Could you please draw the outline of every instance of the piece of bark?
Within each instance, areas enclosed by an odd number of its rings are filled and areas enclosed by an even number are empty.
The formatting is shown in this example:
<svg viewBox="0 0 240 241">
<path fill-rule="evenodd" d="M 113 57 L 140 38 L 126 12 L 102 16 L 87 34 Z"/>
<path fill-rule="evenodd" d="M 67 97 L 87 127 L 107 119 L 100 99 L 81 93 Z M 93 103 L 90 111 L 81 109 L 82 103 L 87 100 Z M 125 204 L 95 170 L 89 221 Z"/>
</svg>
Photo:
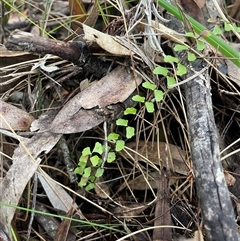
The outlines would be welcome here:
<svg viewBox="0 0 240 241">
<path fill-rule="evenodd" d="M 238 240 L 237 230 L 231 201 L 221 165 L 219 145 L 212 106 L 210 82 L 210 78 L 206 71 L 201 77 L 201 75 L 190 81 L 185 86 L 186 103 L 188 115 L 190 136 L 191 153 L 194 170 L 197 189 L 198 191 L 206 235 L 208 241 L 233 241 Z"/>
<path fill-rule="evenodd" d="M 218 140 L 212 105 L 211 94 L 210 77 L 207 69 L 202 73 L 200 73 L 205 64 L 203 60 L 198 59 L 190 64 L 185 60 L 182 64 L 188 67 L 188 73 L 183 77 L 188 78 L 199 72 L 197 76 L 189 81 L 185 85 L 185 91 L 187 112 L 188 118 L 191 153 L 193 168 L 195 176 L 196 185 L 200 202 L 201 212 L 203 220 L 204 230 L 207 241 L 234 241 L 239 240 L 233 209 L 227 186 L 224 177 L 220 159 L 219 143 Z M 169 26 L 176 30 L 183 30 L 182 24 L 175 19 L 170 22 Z M 182 58 L 183 54 L 178 52 L 178 57 Z M 172 18 L 170 14 L 168 18 Z"/>
<path fill-rule="evenodd" d="M 11 34 L 8 39 L 8 41 L 5 45 L 7 49 L 17 51 L 24 51 L 31 52 L 37 54 L 50 54 L 55 55 L 61 58 L 69 61 L 73 63 L 78 66 L 82 67 L 85 71 L 95 75 L 95 76 L 99 78 L 104 75 L 108 71 L 109 67 L 109 63 L 103 61 L 93 55 L 90 51 L 86 43 L 80 41 L 72 42 L 65 42 L 42 37 L 18 30 L 14 30 Z"/>
</svg>

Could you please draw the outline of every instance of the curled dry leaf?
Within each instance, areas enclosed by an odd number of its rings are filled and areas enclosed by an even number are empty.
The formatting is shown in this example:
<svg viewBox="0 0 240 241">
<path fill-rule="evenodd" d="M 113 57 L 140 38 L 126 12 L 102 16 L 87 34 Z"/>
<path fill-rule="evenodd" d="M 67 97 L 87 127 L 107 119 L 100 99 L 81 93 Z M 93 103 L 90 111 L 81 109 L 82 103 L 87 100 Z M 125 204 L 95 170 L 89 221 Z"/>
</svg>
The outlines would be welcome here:
<svg viewBox="0 0 240 241">
<path fill-rule="evenodd" d="M 11 127 L 14 130 L 24 131 L 28 130 L 31 124 L 34 119 L 33 116 L 32 116 L 24 111 L 16 107 L 1 100 L 0 101 L 0 128 L 4 129 L 11 130 Z"/>
</svg>

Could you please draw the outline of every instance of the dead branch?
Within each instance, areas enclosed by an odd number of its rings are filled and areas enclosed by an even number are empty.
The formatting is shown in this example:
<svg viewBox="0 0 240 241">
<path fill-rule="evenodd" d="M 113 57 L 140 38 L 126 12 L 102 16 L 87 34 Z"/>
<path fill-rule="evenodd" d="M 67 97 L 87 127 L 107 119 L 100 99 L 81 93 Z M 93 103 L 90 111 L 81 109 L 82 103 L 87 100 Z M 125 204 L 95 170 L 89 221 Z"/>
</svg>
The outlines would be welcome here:
<svg viewBox="0 0 240 241">
<path fill-rule="evenodd" d="M 17 51 L 25 51 L 37 54 L 50 54 L 55 55 L 61 58 L 69 61 L 83 68 L 83 70 L 94 75 L 99 78 L 104 75 L 105 75 L 109 68 L 109 63 L 103 61 L 93 55 L 90 51 L 86 43 L 81 41 L 71 42 L 65 42 L 37 36 L 29 33 L 18 30 L 14 30 L 11 34 L 8 39 L 8 41 L 5 45 L 7 49 Z"/>
<path fill-rule="evenodd" d="M 200 73 L 195 78 L 185 84 L 185 92 L 188 120 L 190 141 L 192 162 L 195 176 L 197 190 L 199 197 L 204 227 L 207 241 L 232 241 L 239 240 L 233 209 L 228 189 L 225 181 L 220 158 L 219 144 L 213 111 L 211 93 L 210 77 L 208 73 L 208 67 L 202 74 L 200 72 L 205 64 L 203 60 L 198 59 L 190 65 L 186 60 L 184 63 L 188 68 L 188 72 L 184 78 L 188 78 L 196 73 Z M 183 32 L 183 27 L 181 23 L 169 15 L 168 17 L 173 19 L 169 26 L 176 30 Z M 178 57 L 182 59 L 183 53 L 177 53 Z"/>
</svg>

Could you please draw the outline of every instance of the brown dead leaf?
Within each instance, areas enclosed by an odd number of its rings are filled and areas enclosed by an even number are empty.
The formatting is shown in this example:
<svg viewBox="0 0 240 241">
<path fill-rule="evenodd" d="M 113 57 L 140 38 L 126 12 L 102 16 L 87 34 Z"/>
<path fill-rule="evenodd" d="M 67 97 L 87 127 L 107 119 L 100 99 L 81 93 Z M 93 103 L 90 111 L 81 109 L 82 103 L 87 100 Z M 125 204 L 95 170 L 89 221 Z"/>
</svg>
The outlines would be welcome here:
<svg viewBox="0 0 240 241">
<path fill-rule="evenodd" d="M 205 0 L 193 0 L 197 5 L 200 9 L 203 8 L 206 2 Z"/>
<path fill-rule="evenodd" d="M 25 138 L 21 138 L 21 142 L 18 148 L 16 149 L 12 158 L 13 159 L 13 163 L 6 175 L 0 182 L 0 198 L 1 202 L 6 203 L 17 206 L 24 190 L 28 182 L 35 172 L 40 164 L 41 160 L 38 156 L 43 153 L 48 153 L 58 141 L 62 135 L 60 135 L 49 133 L 36 134 L 36 135 L 29 139 Z M 10 227 L 11 229 L 11 223 L 14 216 L 15 210 L 13 207 L 8 207 L 0 204 L 0 222 L 4 227 L 8 235 L 11 236 Z"/>
<path fill-rule="evenodd" d="M 98 16 L 98 2 L 96 1 L 91 1 L 91 3 L 93 3 L 91 7 L 89 8 L 86 19 L 85 20 L 83 23 L 88 26 L 93 27 L 95 24 L 97 20 Z M 65 39 L 66 42 L 76 38 L 79 39 L 79 35 L 80 37 L 83 33 L 83 30 L 81 24 L 77 23 L 79 22 L 74 22 L 72 25 L 72 27 L 75 31 L 71 34 Z M 81 41 L 81 36 L 80 39 Z"/>
<path fill-rule="evenodd" d="M 205 24 L 205 22 L 203 14 L 200 7 L 201 6 L 203 5 L 204 7 L 203 1 L 205 0 L 195 0 L 197 1 L 191 0 L 178 0 L 180 4 L 184 10 L 186 14 L 187 14 L 199 22 L 199 23 L 204 24 Z M 200 6 L 198 5 L 199 3 L 200 5 Z M 186 23 L 184 24 L 189 24 L 187 23 Z"/>
<path fill-rule="evenodd" d="M 234 186 L 236 182 L 236 178 L 229 173 L 230 172 L 224 171 L 224 174 L 226 182 L 228 186 Z"/>
<path fill-rule="evenodd" d="M 112 117 L 108 115 L 113 115 L 113 118 L 123 110 L 122 104 L 134 91 L 137 85 L 141 83 L 142 79 L 139 77 L 133 78 L 135 77 L 133 73 L 122 66 L 118 66 L 117 68 L 112 71 L 107 75 L 97 82 L 78 94 L 65 104 L 65 106 L 61 109 L 48 129 L 50 131 L 56 133 L 73 133 L 85 131 L 90 129 L 98 125 L 107 119 Z"/>
<path fill-rule="evenodd" d="M 119 66 L 108 74 L 85 91 L 83 91 L 81 97 L 79 101 L 80 105 L 85 109 L 90 109 L 96 107 L 101 107 L 99 108 L 105 107 L 109 105 L 114 104 L 121 102 L 122 103 L 130 96 L 139 84 L 141 83 L 142 79 L 137 76 L 135 77 L 133 73 L 128 69 L 122 66 Z"/>
<path fill-rule="evenodd" d="M 85 21 L 84 22 L 85 25 L 92 27 L 94 27 L 95 24 L 98 17 L 99 10 L 98 7 L 98 1 L 94 0 L 96 1 L 91 1 L 92 5 L 89 9 L 88 11 L 88 15 Z"/>
<path fill-rule="evenodd" d="M 186 159 L 186 152 L 184 151 L 179 147 L 171 144 L 167 144 L 163 142 L 155 142 L 147 143 L 143 141 L 139 141 L 137 146 L 136 142 L 131 142 L 126 144 L 127 149 L 124 151 L 119 152 L 126 158 L 128 159 L 130 158 L 129 154 L 134 158 L 136 154 L 140 161 L 141 160 L 141 156 L 143 156 L 147 158 L 147 159 L 155 164 L 161 165 L 167 168 L 170 168 L 170 170 L 178 173 L 184 175 L 188 175 L 190 171 L 190 170 L 185 161 Z M 159 158 L 158 152 L 158 148 L 160 152 L 160 156 Z M 171 165 L 171 156 L 172 158 L 172 164 L 174 165 Z M 169 153 L 170 151 L 171 155 L 170 157 Z"/>
<path fill-rule="evenodd" d="M 26 19 L 28 15 L 28 9 L 26 9 L 22 12 L 14 11 L 10 11 L 8 22 L 8 24 L 15 24 L 21 22 L 23 22 L 25 19 L 26 21 Z"/>
<path fill-rule="evenodd" d="M 97 178 L 96 178 L 95 182 L 94 189 L 98 197 L 102 198 L 104 199 L 109 197 L 110 195 L 110 193 L 109 186 L 104 182 L 103 177 L 99 177 Z"/>
<path fill-rule="evenodd" d="M 83 3 L 82 0 L 68 0 L 69 4 L 69 8 L 72 15 L 79 15 L 79 18 L 78 16 L 77 21 L 83 22 L 85 19 L 86 11 Z"/>
<path fill-rule="evenodd" d="M 31 124 L 34 119 L 33 116 L 32 116 L 24 111 L 16 107 L 1 100 L 0 101 L 0 128 L 4 129 L 11 130 L 11 127 L 14 130 L 25 131 L 29 129 Z"/>
<path fill-rule="evenodd" d="M 158 182 L 160 181 L 159 172 L 155 171 L 157 172 L 151 172 L 144 175 L 140 175 L 136 177 L 128 182 L 128 186 L 132 189 L 130 190 L 149 190 L 150 188 L 155 189 L 159 188 L 158 187 Z M 120 188 L 121 191 L 126 186 L 125 182 Z"/>
<path fill-rule="evenodd" d="M 92 110 L 87 110 L 81 109 L 72 114 L 71 113 L 71 104 L 67 103 L 59 113 L 54 120 L 50 126 L 48 130 L 49 131 L 55 133 L 66 133 L 64 134 L 71 133 L 82 132 L 90 129 L 102 123 L 104 120 L 103 116 L 99 115 L 96 111 Z M 68 114 L 67 112 L 69 112 L 69 116 Z"/>
<path fill-rule="evenodd" d="M 41 169 L 39 167 L 38 174 L 38 178 L 48 198 L 52 205 L 55 209 L 60 210 L 66 213 L 74 207 L 76 210 L 78 206 L 75 202 L 74 204 L 72 197 L 55 181 L 45 172 Z"/>
</svg>

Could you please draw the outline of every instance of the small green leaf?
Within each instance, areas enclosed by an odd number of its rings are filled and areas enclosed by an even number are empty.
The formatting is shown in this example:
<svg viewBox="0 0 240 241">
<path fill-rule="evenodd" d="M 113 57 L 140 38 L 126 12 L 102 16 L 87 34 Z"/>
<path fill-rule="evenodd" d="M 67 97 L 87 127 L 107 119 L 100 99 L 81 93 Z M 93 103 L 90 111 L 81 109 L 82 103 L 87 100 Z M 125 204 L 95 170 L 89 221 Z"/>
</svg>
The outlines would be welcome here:
<svg viewBox="0 0 240 241">
<path fill-rule="evenodd" d="M 186 50 L 189 48 L 187 46 L 179 44 L 176 44 L 174 48 L 174 51 L 181 51 Z"/>
<path fill-rule="evenodd" d="M 240 32 L 240 27 L 237 27 L 235 23 L 232 24 L 234 30 L 238 33 Z"/>
<path fill-rule="evenodd" d="M 124 119 L 117 119 L 116 124 L 116 125 L 121 126 L 127 126 L 128 124 L 128 120 Z"/>
<path fill-rule="evenodd" d="M 78 186 L 82 187 L 86 185 L 88 180 L 88 178 L 84 177 L 83 176 L 78 184 Z"/>
<path fill-rule="evenodd" d="M 103 168 L 99 168 L 96 170 L 95 177 L 101 177 L 103 175 L 104 171 L 104 169 Z"/>
<path fill-rule="evenodd" d="M 156 85 L 151 83 L 147 81 L 143 83 L 142 82 L 142 86 L 147 89 L 153 90 L 156 89 Z"/>
<path fill-rule="evenodd" d="M 163 99 L 164 94 L 163 91 L 159 90 L 154 90 L 155 101 L 156 100 L 158 102 L 162 101 Z"/>
<path fill-rule="evenodd" d="M 172 87 L 170 86 L 176 84 L 175 78 L 168 76 L 167 77 L 167 85 L 169 89 L 174 88 Z"/>
<path fill-rule="evenodd" d="M 96 177 L 92 175 L 90 177 L 89 175 L 88 181 L 93 182 L 95 181 Z"/>
<path fill-rule="evenodd" d="M 124 115 L 133 114 L 134 116 L 137 112 L 136 108 L 132 107 L 127 108 L 124 112 Z"/>
<path fill-rule="evenodd" d="M 164 62 L 171 63 L 178 63 L 179 61 L 180 60 L 176 57 L 174 57 L 170 55 L 166 55 L 164 58 Z"/>
<path fill-rule="evenodd" d="M 134 95 L 132 98 L 133 101 L 144 103 L 145 101 L 145 97 L 140 96 L 138 95 Z"/>
<path fill-rule="evenodd" d="M 115 152 L 116 151 L 118 152 L 124 149 L 125 145 L 125 141 L 121 140 L 117 140 L 115 148 Z"/>
<path fill-rule="evenodd" d="M 187 73 L 187 68 L 183 65 L 179 63 L 178 62 L 177 68 L 177 72 L 175 73 L 179 76 L 181 76 Z"/>
<path fill-rule="evenodd" d="M 109 163 L 114 162 L 112 161 L 116 160 L 116 156 L 115 152 L 110 152 L 108 153 L 107 162 Z"/>
<path fill-rule="evenodd" d="M 108 141 L 114 141 L 119 139 L 119 134 L 115 133 L 113 133 L 113 132 L 109 134 L 107 138 Z"/>
<path fill-rule="evenodd" d="M 194 61 L 196 60 L 196 55 L 193 53 L 189 52 L 187 53 L 188 55 L 188 61 L 191 61 L 189 62 Z"/>
<path fill-rule="evenodd" d="M 77 165 L 82 166 L 84 165 L 82 164 L 86 164 L 88 160 L 89 156 L 90 155 L 85 156 L 81 155 L 81 157 L 79 159 L 79 164 Z"/>
<path fill-rule="evenodd" d="M 168 69 L 164 67 L 160 66 L 156 67 L 153 71 L 153 74 L 166 76 L 168 72 Z"/>
<path fill-rule="evenodd" d="M 83 177 L 84 177 L 88 178 L 91 174 L 91 167 L 88 167 L 84 169 Z"/>
<path fill-rule="evenodd" d="M 232 27 L 230 23 L 224 22 L 224 27 L 225 31 L 231 31 L 232 29 Z"/>
<path fill-rule="evenodd" d="M 132 138 L 135 134 L 135 128 L 133 127 L 128 126 L 127 128 L 126 126 L 126 136 L 128 139 Z"/>
<path fill-rule="evenodd" d="M 145 102 L 145 107 L 146 105 L 147 112 L 152 113 L 154 112 L 154 104 L 151 102 Z"/>
<path fill-rule="evenodd" d="M 87 148 L 84 148 L 82 152 L 82 156 L 87 156 L 91 154 L 91 152 L 90 147 L 85 147 Z"/>
<path fill-rule="evenodd" d="M 206 47 L 204 42 L 199 40 L 196 40 L 197 46 L 197 50 L 201 51 L 205 49 L 205 47 Z"/>
<path fill-rule="evenodd" d="M 215 25 L 213 31 L 212 31 L 215 35 L 219 35 L 223 34 L 223 30 L 221 29 L 219 25 Z"/>
<path fill-rule="evenodd" d="M 93 150 L 92 153 L 97 153 L 101 155 L 103 152 L 103 147 L 101 143 L 97 142 L 96 142 Z"/>
<path fill-rule="evenodd" d="M 91 157 L 90 160 L 92 164 L 93 167 L 94 165 L 94 167 L 98 165 L 99 165 L 99 158 L 100 160 L 99 156 L 95 155 Z"/>
<path fill-rule="evenodd" d="M 86 191 L 89 191 L 93 189 L 94 187 L 94 183 L 89 183 L 85 188 Z"/>
<path fill-rule="evenodd" d="M 189 37 L 195 38 L 195 34 L 192 32 L 188 32 L 187 31 L 186 36 Z"/>
<path fill-rule="evenodd" d="M 83 171 L 84 169 L 80 167 L 76 167 L 78 168 L 75 168 L 74 173 L 77 174 L 82 175 L 83 173 Z"/>
<path fill-rule="evenodd" d="M 80 169 L 79 170 L 81 173 L 82 174 L 87 164 L 88 163 L 83 162 L 79 162 L 78 164 Z"/>
</svg>

